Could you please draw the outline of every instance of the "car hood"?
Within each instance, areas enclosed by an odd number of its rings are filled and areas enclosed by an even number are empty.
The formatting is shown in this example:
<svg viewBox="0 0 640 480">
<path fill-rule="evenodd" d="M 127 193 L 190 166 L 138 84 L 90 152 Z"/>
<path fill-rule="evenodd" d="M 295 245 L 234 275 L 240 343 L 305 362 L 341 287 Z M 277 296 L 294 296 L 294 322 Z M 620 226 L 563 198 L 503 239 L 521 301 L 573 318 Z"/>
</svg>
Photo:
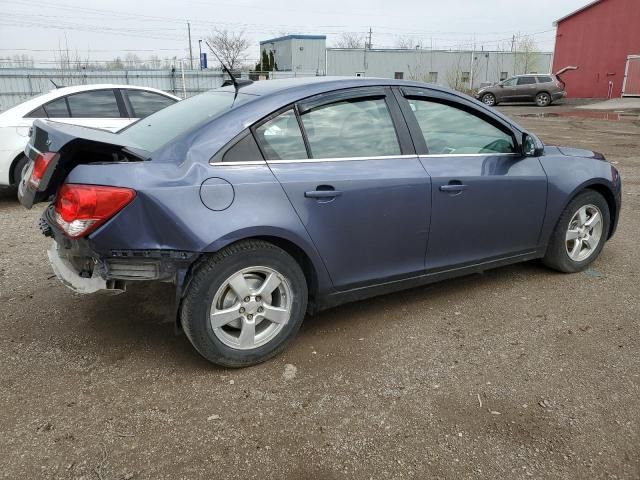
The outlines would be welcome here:
<svg viewBox="0 0 640 480">
<path fill-rule="evenodd" d="M 605 156 L 601 153 L 588 150 L 570 147 L 566 147 L 556 147 L 560 153 L 566 156 L 575 157 L 590 158 L 594 159 L 605 160 Z"/>
</svg>

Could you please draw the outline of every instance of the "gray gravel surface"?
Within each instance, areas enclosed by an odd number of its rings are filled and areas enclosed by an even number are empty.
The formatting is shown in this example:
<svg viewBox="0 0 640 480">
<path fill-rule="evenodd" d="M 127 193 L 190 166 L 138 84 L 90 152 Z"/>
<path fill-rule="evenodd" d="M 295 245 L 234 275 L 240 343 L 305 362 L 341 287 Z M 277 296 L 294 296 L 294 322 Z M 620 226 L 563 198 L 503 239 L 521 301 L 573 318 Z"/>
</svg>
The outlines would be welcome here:
<svg viewBox="0 0 640 480">
<path fill-rule="evenodd" d="M 340 307 L 307 319 L 297 339 L 281 356 L 258 367 L 228 371 L 209 365 L 196 354 L 184 337 L 175 335 L 171 317 L 173 290 L 169 285 L 139 285 L 123 295 L 82 297 L 72 294 L 55 279 L 44 254 L 49 241 L 35 227 L 42 207 L 28 211 L 18 206 L 9 190 L 0 195 L 0 478 L 170 479 L 213 478 L 282 478 L 287 479 L 390 478 L 640 478 L 640 253 L 640 121 L 609 121 L 576 117 L 519 117 L 542 110 L 528 107 L 499 107 L 541 135 L 545 142 L 570 145 L 603 151 L 621 170 L 624 188 L 624 207 L 618 233 L 587 273 L 560 275 L 532 262 Z M 568 109 L 560 106 L 544 110 L 547 114 Z"/>
</svg>

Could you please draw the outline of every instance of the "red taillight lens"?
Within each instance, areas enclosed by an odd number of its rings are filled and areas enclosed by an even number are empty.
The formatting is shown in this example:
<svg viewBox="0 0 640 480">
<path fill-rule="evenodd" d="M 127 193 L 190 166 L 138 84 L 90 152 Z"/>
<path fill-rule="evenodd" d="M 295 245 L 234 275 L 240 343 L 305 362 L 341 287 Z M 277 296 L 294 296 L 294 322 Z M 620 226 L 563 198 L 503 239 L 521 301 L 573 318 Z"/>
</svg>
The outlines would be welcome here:
<svg viewBox="0 0 640 480">
<path fill-rule="evenodd" d="M 117 187 L 70 184 L 66 184 L 58 191 L 55 207 L 55 221 L 70 239 L 85 236 L 107 221 L 133 200 L 136 195 L 135 191 L 127 188 Z"/>
<path fill-rule="evenodd" d="M 57 153 L 52 152 L 40 153 L 36 158 L 34 165 L 31 176 L 29 180 L 30 185 L 35 189 L 38 189 L 41 181 L 50 164 L 56 157 Z"/>
</svg>

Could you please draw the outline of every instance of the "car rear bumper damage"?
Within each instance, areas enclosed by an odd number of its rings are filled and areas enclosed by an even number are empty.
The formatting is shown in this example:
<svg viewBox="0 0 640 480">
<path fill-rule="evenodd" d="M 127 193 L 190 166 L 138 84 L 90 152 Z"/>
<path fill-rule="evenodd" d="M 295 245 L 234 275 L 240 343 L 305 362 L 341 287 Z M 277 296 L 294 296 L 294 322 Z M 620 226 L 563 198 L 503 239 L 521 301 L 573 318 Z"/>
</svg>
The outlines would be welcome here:
<svg viewBox="0 0 640 480">
<path fill-rule="evenodd" d="M 53 245 L 48 251 L 49 260 L 54 272 L 63 284 L 77 293 L 86 294 L 105 292 L 115 294 L 124 292 L 129 281 L 158 281 L 174 283 L 181 289 L 187 272 L 195 260 L 199 257 L 198 253 L 168 250 L 113 250 L 106 252 L 97 252 L 91 248 L 91 241 L 87 239 L 72 240 L 63 235 L 51 218 L 52 209 L 48 208 L 42 216 L 40 227 L 43 234 L 54 239 Z"/>
</svg>

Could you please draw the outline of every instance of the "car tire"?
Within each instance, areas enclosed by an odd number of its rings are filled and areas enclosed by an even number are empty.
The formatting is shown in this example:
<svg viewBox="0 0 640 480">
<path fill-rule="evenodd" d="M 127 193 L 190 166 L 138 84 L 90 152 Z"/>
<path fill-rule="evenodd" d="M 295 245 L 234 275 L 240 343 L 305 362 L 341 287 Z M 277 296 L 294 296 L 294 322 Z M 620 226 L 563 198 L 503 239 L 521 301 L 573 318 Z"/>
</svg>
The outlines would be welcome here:
<svg viewBox="0 0 640 480">
<path fill-rule="evenodd" d="M 549 93 L 545 92 L 541 92 L 536 95 L 535 101 L 537 106 L 542 107 L 546 107 L 552 104 L 552 99 Z"/>
<path fill-rule="evenodd" d="M 12 186 L 17 187 L 21 182 L 24 169 L 29 162 L 29 158 L 23 155 L 18 158 L 18 159 L 14 164 L 12 172 L 12 177 L 13 181 Z"/>
<path fill-rule="evenodd" d="M 225 248 L 208 258 L 196 268 L 181 306 L 180 317 L 184 332 L 197 351 L 205 358 L 216 365 L 235 368 L 250 366 L 266 361 L 282 351 L 299 329 L 306 313 L 308 290 L 305 276 L 299 264 L 285 251 L 270 243 L 257 240 L 242 241 Z"/>
<path fill-rule="evenodd" d="M 497 105 L 496 98 L 494 94 L 490 93 L 485 93 L 481 98 L 482 103 L 483 103 L 488 106 L 493 106 Z"/>
<path fill-rule="evenodd" d="M 579 194 L 570 202 L 561 215 L 552 234 L 543 262 L 547 266 L 561 272 L 570 273 L 579 272 L 587 269 L 600 253 L 607 239 L 610 225 L 610 214 L 607 202 L 601 194 L 592 190 L 585 190 Z"/>
</svg>

